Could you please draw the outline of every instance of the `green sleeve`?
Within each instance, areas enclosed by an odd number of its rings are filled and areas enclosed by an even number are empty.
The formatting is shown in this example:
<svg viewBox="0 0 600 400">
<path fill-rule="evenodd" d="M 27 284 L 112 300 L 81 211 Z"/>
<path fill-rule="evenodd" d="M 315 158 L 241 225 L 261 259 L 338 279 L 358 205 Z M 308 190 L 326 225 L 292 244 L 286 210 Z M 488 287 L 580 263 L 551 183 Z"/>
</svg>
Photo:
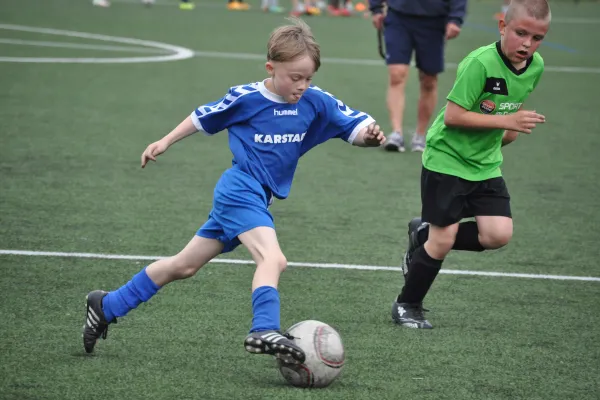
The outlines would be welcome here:
<svg viewBox="0 0 600 400">
<path fill-rule="evenodd" d="M 447 100 L 451 101 L 457 104 L 467 110 L 471 110 L 481 95 L 485 86 L 486 74 L 485 68 L 480 61 L 474 58 L 467 58 L 460 63 L 457 72 L 457 76 L 453 87 L 447 97 Z"/>
</svg>

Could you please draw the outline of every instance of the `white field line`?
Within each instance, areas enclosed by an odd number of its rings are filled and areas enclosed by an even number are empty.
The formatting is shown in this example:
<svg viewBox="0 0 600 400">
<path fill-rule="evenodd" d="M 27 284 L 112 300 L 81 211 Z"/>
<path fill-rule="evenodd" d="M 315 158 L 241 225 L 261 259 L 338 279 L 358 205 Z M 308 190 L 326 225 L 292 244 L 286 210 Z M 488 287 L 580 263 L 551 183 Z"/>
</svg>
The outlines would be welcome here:
<svg viewBox="0 0 600 400">
<path fill-rule="evenodd" d="M 36 251 L 24 250 L 10 250 L 0 250 L 0 255 L 52 257 L 103 259 L 145 261 L 152 261 L 167 258 L 163 256 L 152 256 L 130 255 L 91 253 L 59 252 Z M 441 273 L 445 274 L 496 277 L 524 278 L 554 280 L 577 281 L 589 281 L 600 282 L 600 277 L 571 276 L 517 273 L 490 272 L 484 271 L 454 270 L 442 269 Z M 401 267 L 346 264 L 328 263 L 288 262 L 288 266 L 297 267 L 325 268 L 358 270 L 368 270 L 401 271 Z M 251 265 L 255 263 L 251 260 L 215 258 L 210 262 L 212 263 Z"/>
<path fill-rule="evenodd" d="M 145 53 L 158 54 L 170 54 L 171 52 L 161 49 L 141 47 L 123 46 L 98 45 L 92 44 L 84 44 L 63 42 L 41 41 L 36 41 L 16 39 L 8 39 L 0 38 L 0 44 L 18 45 L 42 47 L 63 48 L 90 50 L 112 51 L 119 52 Z"/>
<path fill-rule="evenodd" d="M 139 46 L 143 46 L 166 51 L 169 54 L 143 57 L 107 58 L 81 58 L 73 57 L 69 58 L 47 57 L 0 57 L 0 62 L 46 63 L 100 63 L 104 64 L 109 63 L 134 63 L 159 62 L 184 60 L 195 56 L 192 50 L 182 47 L 159 42 L 123 37 L 105 35 L 74 31 L 53 29 L 10 24 L 0 24 L 0 30 L 2 29 L 25 32 L 29 32 L 70 37 L 75 37 L 117 43 Z"/>
</svg>

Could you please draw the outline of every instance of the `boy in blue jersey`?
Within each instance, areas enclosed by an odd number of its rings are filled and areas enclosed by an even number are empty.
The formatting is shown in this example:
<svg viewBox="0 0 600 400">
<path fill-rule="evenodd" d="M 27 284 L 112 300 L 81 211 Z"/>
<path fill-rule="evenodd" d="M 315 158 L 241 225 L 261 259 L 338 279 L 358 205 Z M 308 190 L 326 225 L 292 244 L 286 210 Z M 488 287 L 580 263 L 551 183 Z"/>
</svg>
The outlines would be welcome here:
<svg viewBox="0 0 600 400">
<path fill-rule="evenodd" d="M 96 290 L 87 295 L 86 321 L 82 331 L 85 351 L 91 354 L 98 338 L 106 338 L 108 325 L 149 299 L 165 284 L 193 276 L 201 267 L 220 254 L 231 251 L 240 244 L 246 246 L 257 265 L 252 284 L 253 324 L 244 343 L 246 350 L 252 353 L 270 354 L 290 363 L 301 363 L 306 359 L 303 351 L 280 332 L 280 301 L 277 287 L 280 275 L 286 267 L 287 261 L 280 248 L 269 208 L 273 198 L 284 199 L 288 196 L 298 160 L 306 152 L 329 139 L 338 138 L 360 147 L 377 147 L 386 140 L 370 115 L 352 109 L 323 90 L 311 85 L 312 78 L 320 66 L 320 50 L 308 26 L 299 19 L 292 24 L 275 29 L 269 40 L 266 67 L 269 77 L 261 82 L 233 87 L 219 100 L 199 107 L 163 139 L 149 145 L 140 157 L 142 168 L 176 142 L 198 131 L 211 135 L 227 129 L 233 158 L 232 167 L 223 173 L 214 190 L 213 206 L 208 219 L 183 250 L 174 256 L 154 262 L 137 273 L 127 284 L 112 292 Z"/>
</svg>

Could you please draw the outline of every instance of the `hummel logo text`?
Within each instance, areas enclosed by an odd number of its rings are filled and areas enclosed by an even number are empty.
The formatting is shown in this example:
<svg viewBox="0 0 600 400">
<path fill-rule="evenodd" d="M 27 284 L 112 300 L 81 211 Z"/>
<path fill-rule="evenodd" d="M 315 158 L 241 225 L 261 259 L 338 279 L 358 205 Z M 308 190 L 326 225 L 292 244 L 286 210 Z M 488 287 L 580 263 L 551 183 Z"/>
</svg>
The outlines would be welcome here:
<svg viewBox="0 0 600 400">
<path fill-rule="evenodd" d="M 274 109 L 274 115 L 277 116 L 297 116 L 298 114 L 298 109 L 290 110 L 280 110 Z"/>
</svg>

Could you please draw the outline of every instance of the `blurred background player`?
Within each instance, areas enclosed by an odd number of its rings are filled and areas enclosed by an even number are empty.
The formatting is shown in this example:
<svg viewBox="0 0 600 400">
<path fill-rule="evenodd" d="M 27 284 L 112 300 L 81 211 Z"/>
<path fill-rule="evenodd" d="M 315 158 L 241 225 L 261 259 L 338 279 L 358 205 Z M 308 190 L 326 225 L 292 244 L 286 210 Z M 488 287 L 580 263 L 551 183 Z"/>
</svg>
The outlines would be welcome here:
<svg viewBox="0 0 600 400">
<path fill-rule="evenodd" d="M 389 78 L 387 94 L 387 106 L 392 129 L 384 148 L 389 151 L 405 151 L 403 132 L 403 116 L 405 105 L 405 90 L 413 50 L 416 56 L 416 65 L 419 71 L 420 93 L 418 103 L 417 126 L 412 141 L 412 151 L 423 151 L 425 147 L 425 133 L 437 102 L 437 75 L 444 71 L 444 53 L 446 40 L 455 38 L 459 35 L 466 11 L 467 0 L 369 0 L 369 7 L 373 16 L 373 24 L 377 30 L 383 30 L 386 49 L 386 60 Z M 387 4 L 387 12 L 384 16 L 383 6 Z"/>
<path fill-rule="evenodd" d="M 335 16 L 351 16 L 352 3 L 348 0 L 329 0 L 327 8 L 328 14 Z"/>
<path fill-rule="evenodd" d="M 262 0 L 261 7 L 264 12 L 276 13 L 277 14 L 282 13 L 285 11 L 283 7 L 279 6 L 278 1 L 279 0 Z"/>
<path fill-rule="evenodd" d="M 297 17 L 304 15 L 311 16 L 316 16 L 321 14 L 321 9 L 317 6 L 317 2 L 314 0 L 303 0 L 303 3 L 300 3 L 299 0 L 292 0 L 292 8 L 291 15 Z"/>
<path fill-rule="evenodd" d="M 510 0 L 504 0 L 501 8 L 501 12 L 494 14 L 494 19 L 498 20 L 504 19 L 504 17 L 508 9 L 510 2 Z"/>
</svg>

